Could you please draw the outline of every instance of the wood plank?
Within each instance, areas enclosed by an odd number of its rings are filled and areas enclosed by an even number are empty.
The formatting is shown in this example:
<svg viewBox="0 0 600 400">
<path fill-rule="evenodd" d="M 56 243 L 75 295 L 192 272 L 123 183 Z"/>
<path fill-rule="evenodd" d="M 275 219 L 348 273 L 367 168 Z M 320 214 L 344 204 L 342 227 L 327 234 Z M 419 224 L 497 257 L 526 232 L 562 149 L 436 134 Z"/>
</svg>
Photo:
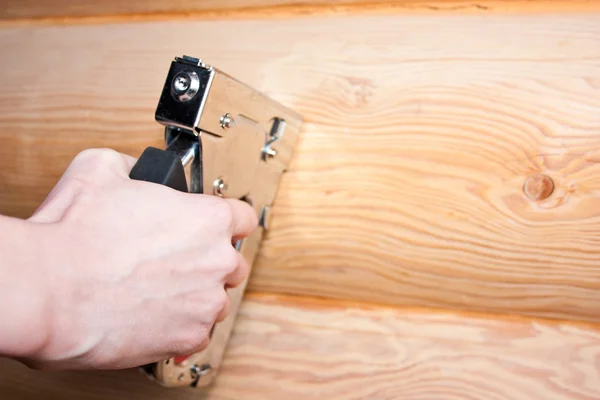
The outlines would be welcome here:
<svg viewBox="0 0 600 400">
<path fill-rule="evenodd" d="M 211 0 L 186 0 L 182 1 L 154 0 L 104 0 L 100 2 L 91 0 L 5 0 L 0 5 L 0 20 L 15 20 L 30 19 L 54 21 L 87 18 L 95 19 L 100 18 L 118 19 L 123 16 L 128 22 L 133 18 L 151 18 L 168 19 L 186 17 L 230 16 L 234 14 L 246 17 L 252 16 L 296 15 L 342 13 L 437 13 L 479 13 L 534 12 L 585 12 L 600 11 L 600 1 L 596 0 L 408 0 L 285 0 L 235 0 L 231 1 Z"/>
<path fill-rule="evenodd" d="M 30 371 L 15 363 L 0 360 L 0 388 L 2 395 L 14 400 L 43 399 L 75 400 L 232 399 L 258 400 L 273 399 L 325 399 L 329 400 L 382 399 L 420 400 L 424 399 L 539 400 L 588 400 L 600 398 L 600 332 L 566 324 L 547 324 L 521 320 L 499 320 L 456 314 L 438 314 L 415 310 L 400 310 L 299 299 L 251 296 L 244 304 L 215 387 L 208 390 L 170 390 L 157 387 L 134 371 L 106 372 L 63 372 L 43 373 Z"/>
<path fill-rule="evenodd" d="M 436 306 L 600 322 L 600 14 L 544 16 L 368 16 L 269 20 L 140 23 L 128 25 L 7 28 L 0 30 L 2 72 L 0 76 L 0 212 L 25 217 L 34 211 L 78 150 L 104 145 L 136 156 L 148 145 L 161 146 L 162 132 L 152 117 L 170 59 L 183 53 L 199 56 L 301 112 L 308 120 L 293 162 L 277 197 L 272 224 L 250 283 L 250 290 L 314 295 L 403 305 Z M 524 182 L 541 172 L 554 179 L 555 189 L 547 199 L 534 201 L 524 195 Z"/>
</svg>

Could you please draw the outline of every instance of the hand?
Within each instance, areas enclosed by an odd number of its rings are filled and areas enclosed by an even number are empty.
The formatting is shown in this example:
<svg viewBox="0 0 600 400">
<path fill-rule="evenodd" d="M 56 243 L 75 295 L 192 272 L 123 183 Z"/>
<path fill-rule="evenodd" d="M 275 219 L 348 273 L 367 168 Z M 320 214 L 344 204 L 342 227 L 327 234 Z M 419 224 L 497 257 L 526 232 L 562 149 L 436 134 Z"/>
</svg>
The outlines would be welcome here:
<svg viewBox="0 0 600 400">
<path fill-rule="evenodd" d="M 29 220 L 44 232 L 46 255 L 38 274 L 46 286 L 46 338 L 43 346 L 30 356 L 22 359 L 28 365 L 39 369 L 130 368 L 178 355 L 186 355 L 203 349 L 208 343 L 209 333 L 215 322 L 221 322 L 228 314 L 230 302 L 225 288 L 238 286 L 247 278 L 249 267 L 231 243 L 252 233 L 258 224 L 254 210 L 245 202 L 206 195 L 181 193 L 160 185 L 132 180 L 127 176 L 136 159 L 109 150 L 88 150 L 78 155 L 45 201 Z"/>
</svg>

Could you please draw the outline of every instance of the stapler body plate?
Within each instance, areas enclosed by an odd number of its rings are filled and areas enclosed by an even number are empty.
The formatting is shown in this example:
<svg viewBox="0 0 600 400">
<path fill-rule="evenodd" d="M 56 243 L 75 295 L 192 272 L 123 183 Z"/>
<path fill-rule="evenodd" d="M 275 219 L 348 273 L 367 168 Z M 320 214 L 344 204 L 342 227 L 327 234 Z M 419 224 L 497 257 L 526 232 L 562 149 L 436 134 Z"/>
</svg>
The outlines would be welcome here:
<svg viewBox="0 0 600 400">
<path fill-rule="evenodd" d="M 289 166 L 303 121 L 300 115 L 225 73 L 195 58 L 185 56 L 175 58 L 170 66 L 155 114 L 155 120 L 165 127 L 165 152 L 177 154 L 185 173 L 186 191 L 244 200 L 253 206 L 261 225 L 251 236 L 235 244 L 250 266 L 252 266 L 269 223 L 270 211 L 277 192 L 282 175 Z M 173 387 L 204 387 L 211 384 L 218 371 L 233 328 L 241 301 L 248 282 L 228 291 L 231 301 L 231 310 L 228 318 L 213 327 L 210 343 L 205 350 L 185 357 L 176 357 L 140 367 L 142 371 L 162 386 Z"/>
</svg>

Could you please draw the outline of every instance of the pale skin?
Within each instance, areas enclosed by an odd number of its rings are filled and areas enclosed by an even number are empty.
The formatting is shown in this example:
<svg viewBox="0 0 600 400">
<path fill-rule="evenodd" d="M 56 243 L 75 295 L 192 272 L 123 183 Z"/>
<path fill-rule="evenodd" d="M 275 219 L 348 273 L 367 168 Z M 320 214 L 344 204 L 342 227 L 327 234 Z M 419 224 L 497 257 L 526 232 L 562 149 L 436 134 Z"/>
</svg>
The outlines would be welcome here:
<svg viewBox="0 0 600 400">
<path fill-rule="evenodd" d="M 110 150 L 85 150 L 74 159 L 50 194 L 28 220 L 0 216 L 0 301 L 2 305 L 0 320 L 0 355 L 16 359 L 33 368 L 45 370 L 84 369 L 118 369 L 135 367 L 177 355 L 183 356 L 203 349 L 208 345 L 210 328 L 229 314 L 230 304 L 226 289 L 240 285 L 248 276 L 249 266 L 231 243 L 252 234 L 258 223 L 254 210 L 245 202 L 206 195 L 182 193 L 160 185 L 128 179 L 128 174 L 136 159 Z"/>
</svg>

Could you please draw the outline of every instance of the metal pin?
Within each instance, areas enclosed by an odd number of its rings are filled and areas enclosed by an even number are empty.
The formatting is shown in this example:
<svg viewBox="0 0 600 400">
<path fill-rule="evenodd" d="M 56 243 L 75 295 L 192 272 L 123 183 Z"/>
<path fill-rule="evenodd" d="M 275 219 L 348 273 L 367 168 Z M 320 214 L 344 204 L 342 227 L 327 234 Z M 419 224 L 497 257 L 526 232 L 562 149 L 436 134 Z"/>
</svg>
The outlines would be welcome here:
<svg viewBox="0 0 600 400">
<path fill-rule="evenodd" d="M 181 161 L 184 167 L 185 167 L 194 160 L 195 157 L 196 147 L 192 147 L 180 156 L 181 157 Z"/>
<path fill-rule="evenodd" d="M 201 386 L 205 386 L 210 383 L 212 379 L 212 375 L 214 375 L 214 372 L 210 364 L 204 364 L 200 367 L 195 364 L 190 368 L 190 372 L 193 382 L 191 386 L 194 387 Z"/>
<path fill-rule="evenodd" d="M 266 230 L 268 230 L 268 226 L 271 208 L 269 206 L 265 206 L 262 210 L 259 219 L 259 225 Z"/>
<path fill-rule="evenodd" d="M 267 145 L 263 148 L 262 157 L 262 159 L 266 161 L 267 159 L 271 159 L 275 157 L 277 155 L 277 151 L 269 146 L 271 144 Z"/>
<path fill-rule="evenodd" d="M 236 241 L 235 246 L 234 246 L 236 250 L 237 251 L 241 251 L 242 249 L 243 243 L 244 245 L 244 241 L 243 239 L 241 240 Z"/>
</svg>

